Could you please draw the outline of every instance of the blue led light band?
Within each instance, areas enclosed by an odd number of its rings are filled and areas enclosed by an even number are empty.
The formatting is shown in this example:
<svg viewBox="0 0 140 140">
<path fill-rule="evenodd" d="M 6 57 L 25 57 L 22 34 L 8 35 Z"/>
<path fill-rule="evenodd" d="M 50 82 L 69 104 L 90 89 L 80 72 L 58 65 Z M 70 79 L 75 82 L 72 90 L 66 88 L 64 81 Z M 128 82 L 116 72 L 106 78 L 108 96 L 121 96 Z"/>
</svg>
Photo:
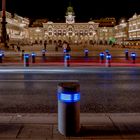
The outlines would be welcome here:
<svg viewBox="0 0 140 140">
<path fill-rule="evenodd" d="M 73 102 L 78 102 L 80 99 L 80 93 L 78 92 L 73 93 L 71 92 L 64 92 L 66 93 L 62 92 L 60 93 L 58 93 L 58 99 L 59 101 L 72 103 Z"/>
</svg>

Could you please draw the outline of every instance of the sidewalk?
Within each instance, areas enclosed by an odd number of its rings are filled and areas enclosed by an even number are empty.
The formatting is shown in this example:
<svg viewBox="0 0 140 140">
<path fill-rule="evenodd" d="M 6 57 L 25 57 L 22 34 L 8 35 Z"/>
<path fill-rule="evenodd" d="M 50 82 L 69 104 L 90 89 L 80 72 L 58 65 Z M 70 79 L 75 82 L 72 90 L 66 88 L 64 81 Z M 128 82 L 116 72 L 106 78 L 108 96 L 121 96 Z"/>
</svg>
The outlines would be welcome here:
<svg viewBox="0 0 140 140">
<path fill-rule="evenodd" d="M 67 139 L 76 140 L 84 140 L 82 139 L 89 140 L 122 140 L 120 139 L 129 140 L 140 140 L 140 113 L 122 113 L 102 114 L 98 113 L 94 114 L 85 113 L 81 113 L 80 119 L 81 123 L 81 131 L 79 135 L 74 137 L 66 137 L 60 134 L 57 129 L 57 114 L 47 114 L 49 113 L 43 114 L 11 114 L 0 113 L 0 140 L 69 140 Z"/>
</svg>

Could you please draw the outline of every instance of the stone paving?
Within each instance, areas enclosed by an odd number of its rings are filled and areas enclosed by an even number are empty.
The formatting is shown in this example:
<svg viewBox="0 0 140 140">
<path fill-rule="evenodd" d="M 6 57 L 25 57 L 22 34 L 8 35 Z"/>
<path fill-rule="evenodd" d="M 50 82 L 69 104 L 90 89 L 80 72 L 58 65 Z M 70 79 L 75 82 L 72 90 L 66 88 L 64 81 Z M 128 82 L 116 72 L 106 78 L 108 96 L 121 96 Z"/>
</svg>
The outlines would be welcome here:
<svg viewBox="0 0 140 140">
<path fill-rule="evenodd" d="M 58 132 L 57 114 L 54 113 L 50 114 L 8 114 L 2 113 L 4 114 L 0 114 L 0 139 L 3 140 L 69 140 L 67 139 L 76 140 L 122 140 L 120 139 L 129 140 L 139 140 L 140 138 L 140 113 L 117 113 L 107 114 L 95 113 L 84 113 L 86 114 L 81 113 L 80 118 L 81 125 L 81 129 L 79 134 L 75 136 L 71 136 L 67 137 L 62 135 Z"/>
</svg>

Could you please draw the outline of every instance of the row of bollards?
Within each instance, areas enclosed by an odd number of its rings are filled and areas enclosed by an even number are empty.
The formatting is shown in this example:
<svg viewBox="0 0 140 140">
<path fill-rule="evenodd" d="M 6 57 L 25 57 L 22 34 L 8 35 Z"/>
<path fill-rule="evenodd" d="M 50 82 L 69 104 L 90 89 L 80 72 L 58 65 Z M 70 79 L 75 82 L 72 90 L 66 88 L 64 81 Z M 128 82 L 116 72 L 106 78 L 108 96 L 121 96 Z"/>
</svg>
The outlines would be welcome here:
<svg viewBox="0 0 140 140">
<path fill-rule="evenodd" d="M 26 53 L 24 55 L 24 66 L 27 67 L 29 66 L 29 59 L 30 55 Z M 35 63 L 36 54 L 34 53 L 31 54 L 32 59 L 32 63 Z"/>
<path fill-rule="evenodd" d="M 24 66 L 27 67 L 29 66 L 29 62 L 30 54 L 26 53 L 25 54 L 23 50 L 22 53 L 22 59 L 24 59 Z M 35 63 L 36 61 L 36 53 L 32 52 L 31 56 L 32 60 L 31 58 L 32 63 Z M 46 54 L 45 56 L 46 50 L 45 51 L 43 48 L 42 53 L 43 60 L 46 60 Z"/>
<path fill-rule="evenodd" d="M 107 49 L 104 54 L 102 51 L 99 55 L 100 57 L 100 63 L 104 63 L 105 57 L 106 59 L 106 66 L 109 66 L 110 68 L 111 64 L 111 55 Z M 65 51 L 67 50 L 64 50 L 64 65 L 65 67 L 69 67 L 70 65 L 70 54 Z M 24 60 L 24 66 L 29 66 L 29 59 L 30 55 L 28 53 L 24 53 L 24 50 L 22 50 L 22 60 Z M 131 55 L 132 63 L 135 63 L 136 57 L 136 53 L 132 52 Z M 32 63 L 35 63 L 36 61 L 36 55 L 34 52 L 31 54 L 32 60 L 31 59 Z M 4 62 L 3 61 L 4 53 L 3 51 L 0 51 L 0 63 Z M 46 54 L 45 56 L 46 50 L 43 49 L 42 52 L 42 57 L 45 62 L 46 59 Z M 129 58 L 129 53 L 127 49 L 125 52 L 125 59 L 128 60 Z M 86 49 L 84 50 L 85 56 L 85 58 L 88 58 L 88 53 L 89 53 L 88 49 Z"/>
</svg>

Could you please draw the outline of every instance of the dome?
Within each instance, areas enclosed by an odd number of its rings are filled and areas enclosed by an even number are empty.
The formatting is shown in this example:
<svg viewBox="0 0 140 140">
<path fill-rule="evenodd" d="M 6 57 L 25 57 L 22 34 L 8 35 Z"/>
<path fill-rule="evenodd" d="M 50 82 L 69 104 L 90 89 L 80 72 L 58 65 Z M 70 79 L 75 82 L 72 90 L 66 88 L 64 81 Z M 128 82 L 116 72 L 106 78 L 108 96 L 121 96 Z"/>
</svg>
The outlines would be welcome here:
<svg viewBox="0 0 140 140">
<path fill-rule="evenodd" d="M 74 12 L 73 9 L 74 8 L 70 6 L 67 8 L 67 12 Z"/>
<path fill-rule="evenodd" d="M 66 15 L 68 15 L 68 13 L 72 13 L 70 14 L 74 15 L 74 11 L 72 6 L 68 6 L 70 7 L 67 7 Z"/>
</svg>

